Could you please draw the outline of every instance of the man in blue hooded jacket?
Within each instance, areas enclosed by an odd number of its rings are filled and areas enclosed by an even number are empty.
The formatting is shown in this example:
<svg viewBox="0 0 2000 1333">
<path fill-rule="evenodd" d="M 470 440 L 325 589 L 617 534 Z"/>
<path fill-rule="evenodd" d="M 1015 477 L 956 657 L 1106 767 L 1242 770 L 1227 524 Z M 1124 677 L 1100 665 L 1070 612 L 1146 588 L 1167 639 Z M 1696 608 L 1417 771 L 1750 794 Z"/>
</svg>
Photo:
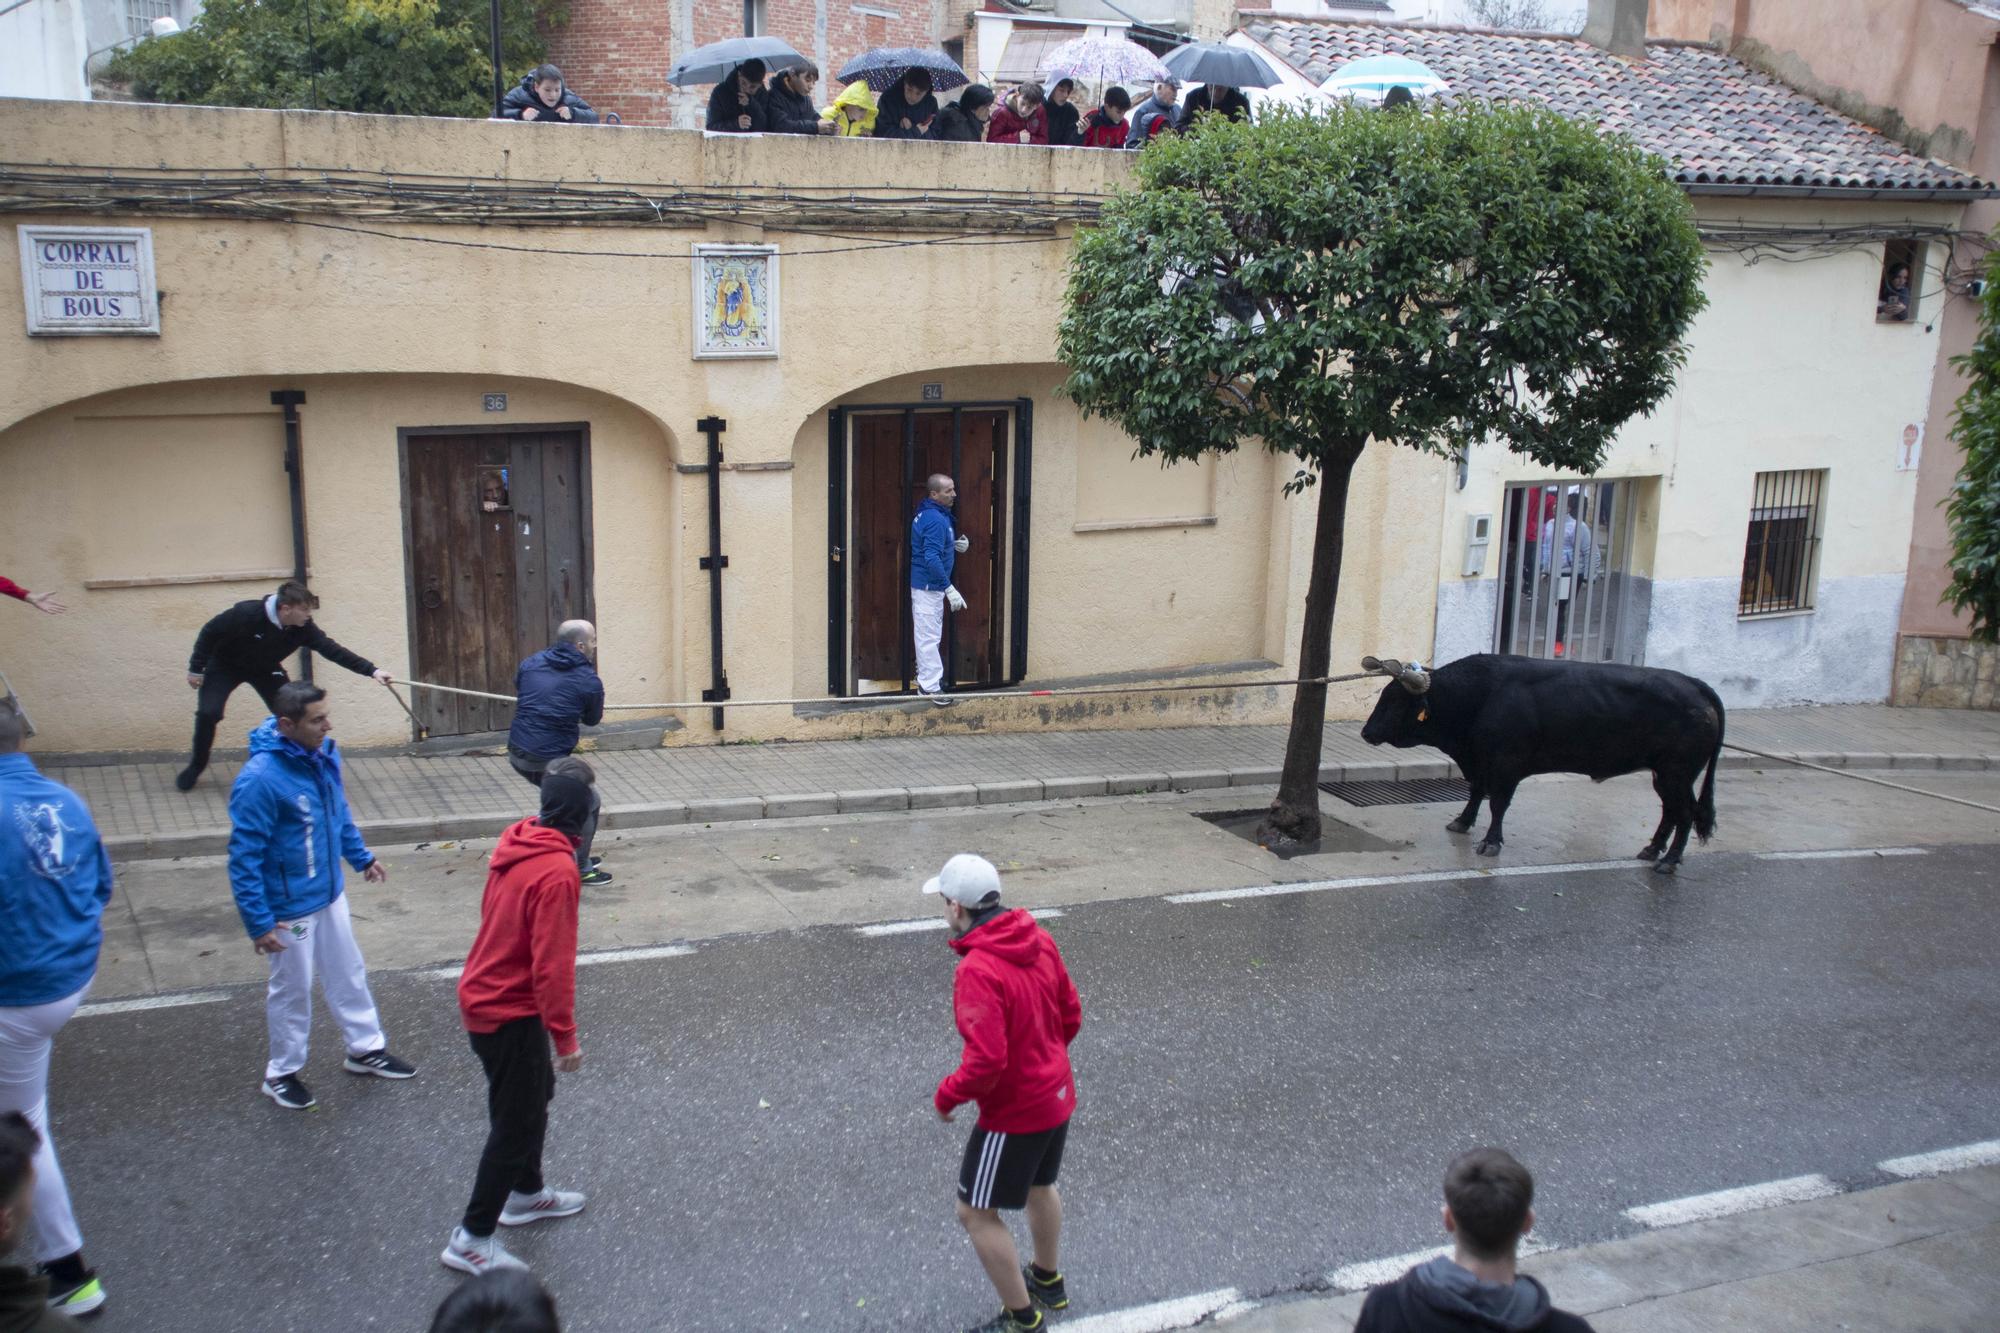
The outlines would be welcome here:
<svg viewBox="0 0 2000 1333">
<path fill-rule="evenodd" d="M 927 493 L 913 520 L 910 554 L 910 582 L 918 691 L 941 708 L 952 702 L 942 694 L 943 670 L 940 649 L 946 605 L 953 611 L 965 610 L 966 601 L 951 583 L 956 555 L 968 549 L 969 539 L 955 534 L 952 507 L 956 499 L 955 483 L 950 476 L 935 473 L 928 478 Z"/>
<path fill-rule="evenodd" d="M 306 682 L 291 682 L 275 691 L 274 714 L 249 735 L 251 756 L 239 773 L 230 797 L 229 875 L 239 914 L 257 952 L 268 956 L 267 1019 L 271 1052 L 260 1091 L 284 1109 L 309 1110 L 316 1100 L 298 1076 L 308 1059 L 314 976 L 346 1040 L 346 1072 L 395 1080 L 413 1077 L 417 1069 L 389 1053 L 344 895 L 343 860 L 372 884 L 386 880 L 386 869 L 366 846 L 346 804 L 341 756 L 333 740 L 325 690 Z"/>
<path fill-rule="evenodd" d="M 21 747 L 28 729 L 12 698 L 0 700 L 0 1113 L 21 1112 L 37 1133 L 31 1230 L 34 1261 L 48 1280 L 48 1305 L 67 1314 L 87 1314 L 105 1304 L 104 1288 L 83 1260 L 81 1238 L 48 1123 L 46 1094 L 53 1039 L 81 1004 L 93 980 L 102 941 L 101 917 L 114 891 L 111 866 L 87 806 L 72 790 L 41 775 Z"/>
<path fill-rule="evenodd" d="M 516 707 L 508 738 L 508 755 L 511 766 L 538 789 L 551 764 L 575 751 L 580 739 L 580 725 L 596 726 L 603 720 L 605 688 L 593 665 L 598 640 L 594 626 L 586 620 L 569 620 L 559 626 L 555 645 L 520 662 L 515 681 Z M 584 887 L 612 883 L 612 876 L 590 852 L 601 805 L 593 784 L 589 815 L 578 842 L 577 860 Z"/>
</svg>

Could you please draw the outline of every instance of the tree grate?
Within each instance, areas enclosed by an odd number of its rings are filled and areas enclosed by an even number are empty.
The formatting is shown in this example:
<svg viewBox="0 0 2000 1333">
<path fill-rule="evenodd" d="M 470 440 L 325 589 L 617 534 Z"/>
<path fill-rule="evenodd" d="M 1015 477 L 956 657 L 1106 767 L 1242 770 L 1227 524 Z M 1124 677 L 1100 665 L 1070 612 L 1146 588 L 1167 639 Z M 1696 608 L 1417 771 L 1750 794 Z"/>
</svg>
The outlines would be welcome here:
<svg viewBox="0 0 2000 1333">
<path fill-rule="evenodd" d="M 1423 779 L 1407 781 L 1322 782 L 1318 784 L 1321 790 L 1352 805 L 1361 807 L 1448 802 L 1463 804 L 1470 799 L 1470 787 L 1464 779 Z"/>
</svg>

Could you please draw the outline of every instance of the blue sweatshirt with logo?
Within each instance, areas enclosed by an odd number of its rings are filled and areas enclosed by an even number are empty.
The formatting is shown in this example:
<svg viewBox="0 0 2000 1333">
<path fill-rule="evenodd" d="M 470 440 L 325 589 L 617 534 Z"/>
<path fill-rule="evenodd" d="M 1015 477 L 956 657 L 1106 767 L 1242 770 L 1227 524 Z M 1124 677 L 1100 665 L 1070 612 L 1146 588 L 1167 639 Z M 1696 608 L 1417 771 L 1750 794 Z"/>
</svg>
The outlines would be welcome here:
<svg viewBox="0 0 2000 1333">
<path fill-rule="evenodd" d="M 955 535 L 950 508 L 926 496 L 915 515 L 912 528 L 910 567 L 910 585 L 914 589 L 941 593 L 951 583 L 955 560 Z"/>
<path fill-rule="evenodd" d="M 114 882 L 110 863 L 87 806 L 72 790 L 41 775 L 26 754 L 0 754 L 0 1007 L 26 1007 L 56 1002 L 82 989 L 94 976 L 102 940 L 101 915 L 112 896 Z"/>
<path fill-rule="evenodd" d="M 249 735 L 251 754 L 232 788 L 230 803 L 229 879 L 243 925 L 252 940 L 270 932 L 278 922 L 296 920 L 328 907 L 344 890 L 342 862 L 362 871 L 376 860 L 353 821 L 345 798 L 341 757 L 331 737 L 310 752 L 279 733 L 276 718 L 268 718 Z"/>
</svg>

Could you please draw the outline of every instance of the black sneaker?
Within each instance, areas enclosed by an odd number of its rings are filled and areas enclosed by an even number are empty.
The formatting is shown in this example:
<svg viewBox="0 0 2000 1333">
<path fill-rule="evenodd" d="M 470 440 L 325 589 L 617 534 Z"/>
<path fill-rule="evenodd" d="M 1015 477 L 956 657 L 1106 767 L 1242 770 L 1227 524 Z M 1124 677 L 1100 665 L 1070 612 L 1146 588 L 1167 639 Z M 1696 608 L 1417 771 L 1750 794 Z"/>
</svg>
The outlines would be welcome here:
<svg viewBox="0 0 2000 1333">
<path fill-rule="evenodd" d="M 305 1084 L 295 1075 L 286 1075 L 275 1079 L 267 1079 L 261 1086 L 262 1093 L 283 1108 L 294 1110 L 307 1110 L 316 1106 L 316 1100 Z"/>
<path fill-rule="evenodd" d="M 1034 1333 L 1045 1328 L 1046 1322 L 1041 1312 L 1030 1304 L 1030 1320 L 1023 1321 L 1005 1307 L 992 1319 L 966 1331 L 966 1333 Z"/>
<path fill-rule="evenodd" d="M 1047 1281 L 1040 1279 L 1032 1266 L 1023 1266 L 1023 1274 L 1032 1302 L 1052 1311 L 1065 1310 L 1069 1304 L 1063 1276 L 1059 1273 Z"/>
<path fill-rule="evenodd" d="M 49 1309 L 70 1316 L 80 1316 L 95 1312 L 105 1304 L 107 1295 L 94 1270 L 87 1271 L 81 1281 L 65 1283 L 48 1274 L 46 1268 L 37 1270 L 49 1277 L 50 1284 L 47 1305 Z"/>
<path fill-rule="evenodd" d="M 199 779 L 200 771 L 192 768 L 187 768 L 178 773 L 174 780 L 174 784 L 178 790 L 184 793 L 192 790 Z"/>
<path fill-rule="evenodd" d="M 588 858 L 589 868 L 595 870 L 602 864 L 602 856 L 593 855 Z"/>
<path fill-rule="evenodd" d="M 584 873 L 580 878 L 582 886 L 595 887 L 612 883 L 614 878 L 611 872 L 593 866 L 590 870 Z"/>
<path fill-rule="evenodd" d="M 368 1075 L 395 1080 L 407 1079 L 415 1076 L 417 1068 L 391 1055 L 384 1048 L 358 1056 L 347 1056 L 342 1067 L 351 1074 Z"/>
</svg>

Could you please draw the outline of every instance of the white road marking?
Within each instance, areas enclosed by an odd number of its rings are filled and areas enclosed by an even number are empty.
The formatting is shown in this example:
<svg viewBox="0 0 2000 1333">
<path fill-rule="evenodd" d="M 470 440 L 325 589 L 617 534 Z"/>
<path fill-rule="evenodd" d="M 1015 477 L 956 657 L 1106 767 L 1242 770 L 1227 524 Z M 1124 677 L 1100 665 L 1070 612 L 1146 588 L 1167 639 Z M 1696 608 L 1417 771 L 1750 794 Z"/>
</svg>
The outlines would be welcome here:
<svg viewBox="0 0 2000 1333">
<path fill-rule="evenodd" d="M 1350 1292 L 1360 1291 L 1395 1280 L 1411 1268 L 1437 1258 L 1450 1256 L 1455 1252 L 1449 1245 L 1386 1258 L 1347 1265 L 1328 1274 L 1328 1282 L 1337 1289 Z M 1518 1257 L 1525 1258 L 1554 1251 L 1561 1246 L 1538 1239 L 1531 1234 L 1519 1247 Z"/>
<path fill-rule="evenodd" d="M 1886 1173 L 1909 1179 L 1921 1178 L 2000 1163 L 2000 1139 L 1882 1161 L 1877 1167 Z"/>
<path fill-rule="evenodd" d="M 1623 1215 L 1650 1228 L 1663 1228 L 1838 1195 L 1842 1190 L 1825 1176 L 1813 1174 L 1720 1191 L 1627 1209 Z"/>
<path fill-rule="evenodd" d="M 880 923 L 856 927 L 855 932 L 869 938 L 947 929 L 947 923 L 942 916 L 928 918 Z M 1064 914 L 1061 908 L 1031 909 L 1030 915 L 1038 920 L 1061 918 Z"/>
<path fill-rule="evenodd" d="M 1193 892 L 1166 896 L 1165 901 L 1180 905 L 1367 887 L 1573 873 L 1606 870 L 1643 868 L 1646 864 L 1635 859 L 1531 866 L 1508 866 L 1474 869 L 1460 869 L 1273 884 Z"/>
<path fill-rule="evenodd" d="M 580 953 L 577 958 L 577 965 L 581 967 L 595 964 L 687 956 L 695 953 L 696 949 L 693 945 L 677 944 L 675 945 L 651 946 Z M 417 972 L 411 975 L 427 979 L 456 980 L 463 976 L 463 964 Z"/>
<path fill-rule="evenodd" d="M 1928 855 L 1928 849 L 1912 847 L 1891 847 L 1885 848 L 1770 852 L 1758 854 L 1758 859 L 1769 860 L 1812 860 L 1851 859 L 1873 857 L 1902 857 Z"/>
<path fill-rule="evenodd" d="M 219 1002 L 231 998 L 227 992 L 210 992 L 166 994 L 138 998 L 86 1004 L 77 1009 L 73 1016 L 78 1018 Z"/>
<path fill-rule="evenodd" d="M 1064 1333 L 1164 1333 L 1196 1323 L 1243 1303 L 1240 1292 L 1234 1287 L 1086 1317 L 1066 1319 L 1060 1326 Z"/>
<path fill-rule="evenodd" d="M 420 971 L 412 974 L 421 978 L 455 981 L 461 977 L 464 969 L 462 965 L 454 966 L 430 970 Z"/>
</svg>

